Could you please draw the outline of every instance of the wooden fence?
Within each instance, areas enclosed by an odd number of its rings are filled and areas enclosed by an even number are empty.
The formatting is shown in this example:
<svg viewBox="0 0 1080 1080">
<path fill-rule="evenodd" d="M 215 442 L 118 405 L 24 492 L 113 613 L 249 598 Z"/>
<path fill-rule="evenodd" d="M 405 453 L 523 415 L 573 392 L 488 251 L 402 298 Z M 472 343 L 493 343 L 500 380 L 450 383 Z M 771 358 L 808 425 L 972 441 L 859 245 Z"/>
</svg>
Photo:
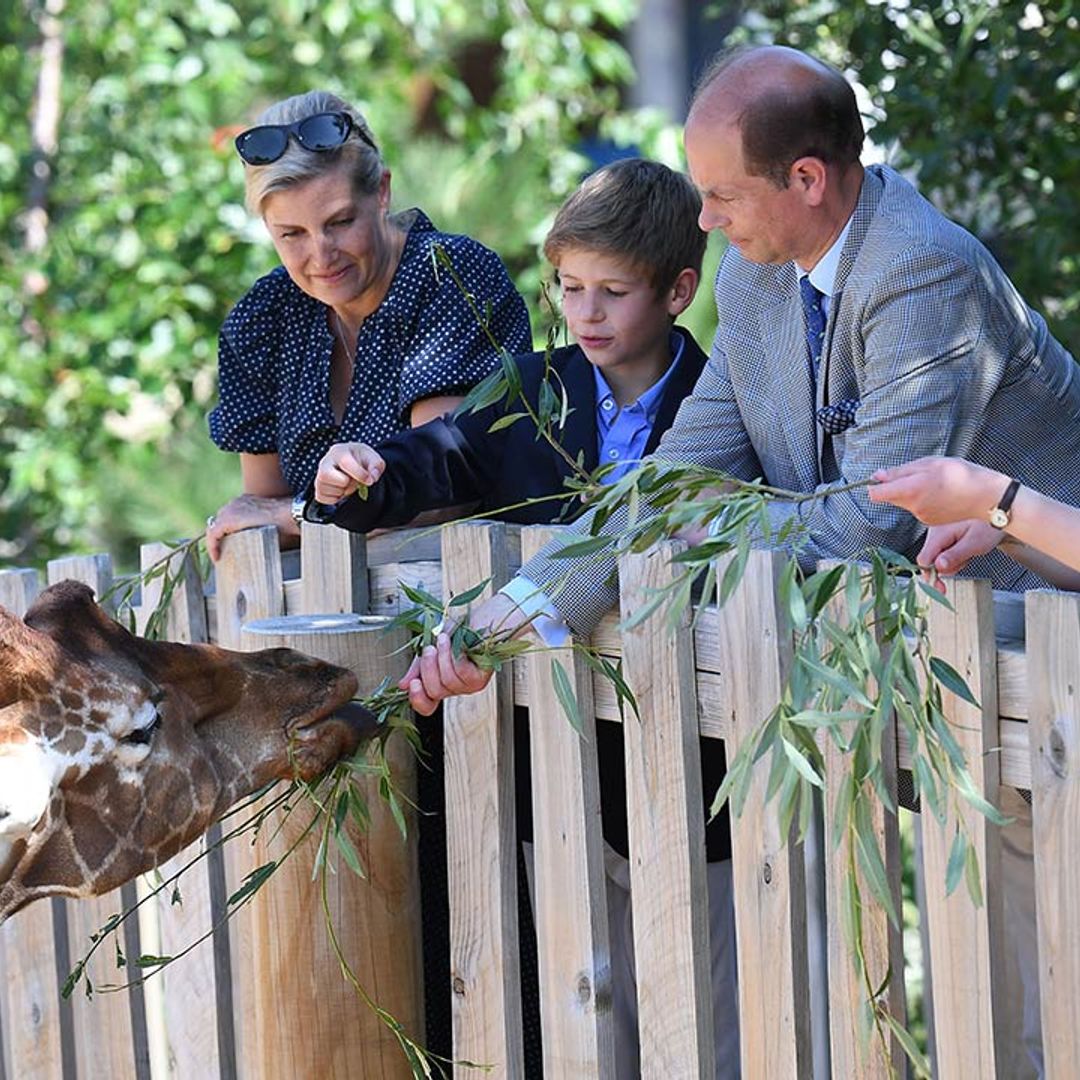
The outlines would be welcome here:
<svg viewBox="0 0 1080 1080">
<path fill-rule="evenodd" d="M 561 656 L 586 720 L 583 738 L 572 730 L 555 701 L 547 652 L 523 657 L 479 694 L 447 703 L 444 722 L 452 984 L 427 991 L 451 994 L 455 1058 L 492 1064 L 495 1078 L 523 1076 L 514 825 L 512 705 L 529 705 L 533 776 L 537 930 L 546 1077 L 614 1077 L 595 724 L 620 722 L 613 689 L 570 653 Z M 0 1079 L 96 1077 L 367 1077 L 406 1074 L 332 1046 L 366 1011 L 359 1001 L 330 988 L 343 980 L 324 953 L 282 952 L 279 940 L 310 930 L 318 915 L 273 897 L 276 881 L 226 928 L 143 990 L 60 1003 L 59 982 L 118 899 L 33 905 L 0 928 Z M 776 607 L 781 557 L 756 552 L 743 582 L 727 605 L 672 633 L 660 614 L 621 635 L 613 612 L 592 639 L 603 654 L 621 658 L 643 719 L 626 718 L 626 765 L 643 1076 L 710 1077 L 715 1071 L 709 986 L 702 796 L 697 735 L 725 739 L 729 759 L 776 703 L 791 654 Z M 978 785 L 992 801 L 1003 787 L 1031 792 L 1043 1041 L 1049 1078 L 1075 1077 L 1080 1053 L 1080 864 L 1067 853 L 1080 851 L 1080 596 L 1043 593 L 997 600 L 985 584 L 965 581 L 950 587 L 955 612 L 933 611 L 933 649 L 965 676 L 981 707 L 947 696 L 946 707 Z M 886 1077 L 889 1062 L 859 1038 L 861 998 L 836 915 L 843 852 L 821 851 L 809 861 L 802 847 L 785 843 L 761 777 L 733 829 L 742 1073 L 746 1077 Z M 486 577 L 497 588 L 549 531 L 463 522 L 434 536 L 391 533 L 368 542 L 336 530 L 305 526 L 301 564 L 278 555 L 272 529 L 230 537 L 209 598 L 192 580 L 172 600 L 169 637 L 242 645 L 242 623 L 287 613 L 393 612 L 400 603 L 398 579 L 457 593 Z M 922 923 L 935 1074 L 943 1079 L 1022 1075 L 1012 1053 L 1018 1006 L 1006 994 L 998 830 L 973 813 L 967 821 L 983 873 L 986 905 L 975 908 L 962 887 L 946 898 L 944 880 L 952 830 L 929 819 L 921 830 Z M 127 936 L 127 955 L 138 955 L 140 931 L 166 951 L 212 926 L 237 868 L 207 859 L 180 912 L 163 902 Z M 621 612 L 627 616 L 672 572 L 662 548 L 621 561 Z M 862 913 L 871 983 L 904 966 L 900 936 L 880 910 L 868 906 Z M 96 556 L 50 563 L 48 578 L 77 577 L 103 591 L 111 578 L 108 558 Z M 39 587 L 35 573 L 0 572 L 0 604 L 23 610 Z M 881 811 L 876 821 L 898 897 L 901 873 L 896 817 Z M 415 978 L 416 937 L 392 942 L 397 956 L 411 957 L 403 983 Z M 908 760 L 905 743 L 890 732 L 886 756 L 901 771 Z M 337 1018 L 314 1038 L 307 1027 L 321 1010 Z M 902 981 L 896 978 L 891 1010 L 904 1019 Z M 832 791 L 826 793 L 824 835 L 828 836 Z M 144 551 L 144 566 L 163 552 L 158 545 Z M 894 1045 L 890 1064 L 904 1067 Z"/>
</svg>

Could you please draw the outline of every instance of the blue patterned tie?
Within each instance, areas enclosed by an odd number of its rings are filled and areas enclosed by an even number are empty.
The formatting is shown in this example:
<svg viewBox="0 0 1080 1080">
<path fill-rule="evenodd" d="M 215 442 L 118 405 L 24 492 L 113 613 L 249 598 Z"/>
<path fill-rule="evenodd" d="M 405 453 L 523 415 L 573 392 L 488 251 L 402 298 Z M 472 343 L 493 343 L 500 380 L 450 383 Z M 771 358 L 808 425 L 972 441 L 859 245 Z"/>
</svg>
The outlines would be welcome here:
<svg viewBox="0 0 1080 1080">
<path fill-rule="evenodd" d="M 806 323 L 806 331 L 813 383 L 816 387 L 823 342 L 826 326 L 826 319 L 822 304 L 823 294 L 811 283 L 808 274 L 800 278 L 799 285 Z"/>
</svg>

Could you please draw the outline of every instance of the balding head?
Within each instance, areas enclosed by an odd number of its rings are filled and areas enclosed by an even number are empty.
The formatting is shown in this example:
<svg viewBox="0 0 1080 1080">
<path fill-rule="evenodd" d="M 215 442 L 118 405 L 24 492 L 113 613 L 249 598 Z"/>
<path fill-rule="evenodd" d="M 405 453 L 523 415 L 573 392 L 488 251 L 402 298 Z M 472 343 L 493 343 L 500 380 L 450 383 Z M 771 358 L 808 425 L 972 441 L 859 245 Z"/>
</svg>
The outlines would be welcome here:
<svg viewBox="0 0 1080 1080">
<path fill-rule="evenodd" d="M 767 46 L 726 53 L 715 60 L 705 72 L 695 92 L 686 125 L 736 126 L 741 134 L 745 166 L 749 173 L 766 177 L 779 187 L 787 186 L 791 165 L 801 157 L 813 157 L 842 169 L 858 164 L 864 133 L 853 90 L 838 71 L 798 50 L 779 46 Z"/>
</svg>

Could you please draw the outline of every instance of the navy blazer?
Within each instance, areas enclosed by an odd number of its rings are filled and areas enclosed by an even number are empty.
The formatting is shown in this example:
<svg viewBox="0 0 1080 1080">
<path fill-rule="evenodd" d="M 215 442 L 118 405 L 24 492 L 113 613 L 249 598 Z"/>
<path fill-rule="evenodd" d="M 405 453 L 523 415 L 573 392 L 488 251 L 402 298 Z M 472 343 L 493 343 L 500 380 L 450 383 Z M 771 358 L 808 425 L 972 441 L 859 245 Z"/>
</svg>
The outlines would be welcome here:
<svg viewBox="0 0 1080 1080">
<path fill-rule="evenodd" d="M 507 509 L 527 499 L 549 496 L 565 491 L 564 482 L 573 473 L 569 464 L 537 431 L 527 416 L 495 432 L 488 430 L 499 417 L 522 410 L 520 402 L 508 404 L 503 401 L 475 413 L 449 414 L 391 437 L 376 447 L 388 465 L 381 479 L 369 488 L 366 501 L 353 494 L 334 509 L 332 520 L 337 526 L 360 532 L 406 524 L 424 510 L 478 503 L 476 512 L 490 518 L 520 524 L 545 524 L 574 517 L 581 508 L 558 499 Z M 552 351 L 549 363 L 563 385 L 572 406 L 563 428 L 552 432 L 565 450 L 591 472 L 597 465 L 596 387 L 593 369 L 579 346 L 571 345 Z M 685 342 L 679 361 L 668 377 L 645 452 L 650 454 L 671 424 L 683 399 L 689 395 L 705 365 L 705 354 L 686 330 L 675 328 Z M 545 368 L 543 352 L 517 357 L 524 398 L 536 409 Z"/>
</svg>

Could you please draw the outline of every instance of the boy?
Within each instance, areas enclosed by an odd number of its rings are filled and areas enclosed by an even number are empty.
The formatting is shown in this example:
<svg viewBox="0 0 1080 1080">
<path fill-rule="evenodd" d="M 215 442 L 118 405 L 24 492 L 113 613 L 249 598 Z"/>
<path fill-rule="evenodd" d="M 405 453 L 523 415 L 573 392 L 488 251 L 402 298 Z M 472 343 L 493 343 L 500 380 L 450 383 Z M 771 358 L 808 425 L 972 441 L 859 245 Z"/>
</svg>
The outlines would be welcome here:
<svg viewBox="0 0 1080 1080">
<path fill-rule="evenodd" d="M 702 370 L 706 358 L 690 334 L 673 324 L 696 294 L 706 239 L 697 224 L 701 199 L 687 178 L 657 163 L 628 158 L 593 173 L 562 206 L 545 241 L 544 253 L 557 272 L 567 327 L 577 343 L 552 352 L 548 382 L 564 390 L 571 409 L 563 425 L 552 432 L 572 461 L 580 457 L 586 470 L 610 464 L 604 480 L 611 483 L 653 450 Z M 485 516 L 523 524 L 550 522 L 559 516 L 571 464 L 524 418 L 492 432 L 499 417 L 521 409 L 520 403 L 499 403 L 474 414 L 449 415 L 395 436 L 375 449 L 361 444 L 338 444 L 320 462 L 312 493 L 322 508 L 307 502 L 306 514 L 358 532 L 404 524 L 425 510 L 474 503 Z M 632 945 L 624 764 L 621 726 L 600 721 L 597 733 L 612 958 L 617 1076 L 638 1076 L 637 1014 Z M 713 954 L 713 989 L 719 1075 L 732 1075 L 738 1064 L 733 918 L 730 897 L 730 843 L 727 820 L 718 818 L 706 828 Z M 527 733 L 519 722 L 516 743 L 519 837 L 532 838 Z M 545 373 L 544 354 L 516 358 L 525 399 L 537 410 Z M 723 744 L 702 739 L 703 785 L 709 801 L 724 776 Z M 354 494 L 360 482 L 370 487 L 364 501 Z"/>
</svg>

